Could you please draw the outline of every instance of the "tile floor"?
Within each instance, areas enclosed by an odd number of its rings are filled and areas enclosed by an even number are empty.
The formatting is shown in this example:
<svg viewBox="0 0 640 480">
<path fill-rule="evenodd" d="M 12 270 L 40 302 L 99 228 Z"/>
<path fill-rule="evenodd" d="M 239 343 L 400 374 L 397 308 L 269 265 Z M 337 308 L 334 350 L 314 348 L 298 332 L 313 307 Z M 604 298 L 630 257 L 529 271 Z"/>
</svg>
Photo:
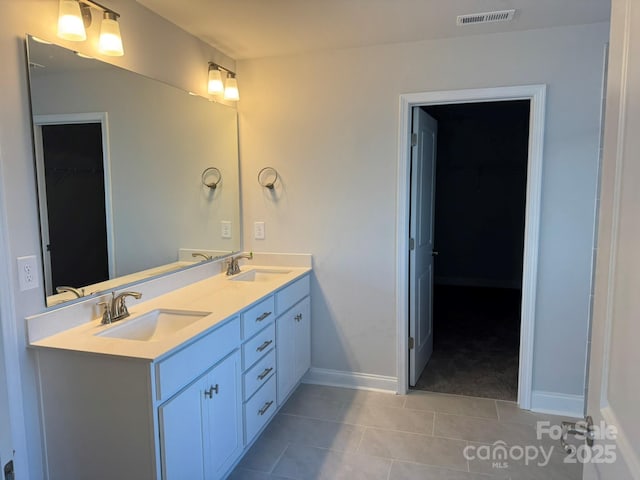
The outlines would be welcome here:
<svg viewBox="0 0 640 480">
<path fill-rule="evenodd" d="M 561 418 L 519 410 L 514 402 L 415 391 L 405 396 L 374 392 L 301 384 L 230 476 L 232 480 L 302 479 L 351 480 L 482 480 L 510 479 L 515 480 L 580 480 L 583 468 L 578 464 L 566 464 L 558 442 L 549 438 L 537 439 L 535 425 L 538 420 L 549 420 L 553 425 L 560 424 Z M 495 442 L 503 442 L 517 458 L 520 445 L 539 455 L 537 459 L 529 462 L 511 458 L 498 467 L 481 452 L 491 452 Z M 546 466 L 537 466 L 542 459 L 541 447 L 549 460 Z M 477 459 L 469 454 L 477 451 Z"/>
</svg>

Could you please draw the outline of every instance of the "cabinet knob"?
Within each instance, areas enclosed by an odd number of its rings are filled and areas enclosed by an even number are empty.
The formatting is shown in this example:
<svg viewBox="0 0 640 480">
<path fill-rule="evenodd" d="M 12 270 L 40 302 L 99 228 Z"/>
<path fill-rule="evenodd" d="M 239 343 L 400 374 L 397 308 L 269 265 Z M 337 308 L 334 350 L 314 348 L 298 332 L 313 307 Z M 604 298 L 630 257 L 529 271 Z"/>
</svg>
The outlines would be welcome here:
<svg viewBox="0 0 640 480">
<path fill-rule="evenodd" d="M 295 320 L 299 322 L 301 321 L 303 317 L 302 313 L 297 314 L 294 318 Z"/>
<path fill-rule="evenodd" d="M 204 394 L 206 398 L 212 398 L 214 393 L 217 394 L 219 393 L 219 386 L 217 383 L 214 387 L 212 384 L 208 390 L 205 390 Z"/>
<path fill-rule="evenodd" d="M 260 322 L 264 320 L 272 314 L 272 312 L 264 312 L 256 318 L 256 322 Z"/>
<path fill-rule="evenodd" d="M 262 408 L 258 410 L 258 414 L 261 416 L 265 414 L 271 406 L 273 403 L 273 401 L 268 401 Z"/>
</svg>

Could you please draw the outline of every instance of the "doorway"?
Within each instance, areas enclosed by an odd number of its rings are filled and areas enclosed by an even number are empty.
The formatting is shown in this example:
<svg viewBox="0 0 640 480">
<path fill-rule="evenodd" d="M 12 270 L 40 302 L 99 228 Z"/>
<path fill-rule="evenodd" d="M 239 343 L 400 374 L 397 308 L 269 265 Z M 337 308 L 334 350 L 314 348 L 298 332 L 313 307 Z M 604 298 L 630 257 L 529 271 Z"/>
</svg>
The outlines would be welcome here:
<svg viewBox="0 0 640 480">
<path fill-rule="evenodd" d="M 56 294 L 56 287 L 69 286 L 77 287 L 101 282 L 110 279 L 113 258 L 112 245 L 110 241 L 109 172 L 106 145 L 106 117 L 100 114 L 90 118 L 85 114 L 77 115 L 35 116 L 35 153 L 38 182 L 38 190 L 46 295 Z"/>
<path fill-rule="evenodd" d="M 421 115 L 431 120 L 437 133 L 433 173 L 423 180 L 435 191 L 421 200 L 425 205 L 417 205 L 413 190 L 416 186 L 414 166 L 418 164 L 417 159 L 412 159 L 412 181 L 411 222 L 418 217 L 413 210 L 432 209 L 433 244 L 427 254 L 432 255 L 432 280 L 422 287 L 430 288 L 428 292 L 418 292 L 411 286 L 408 301 L 413 305 L 412 294 L 432 299 L 432 354 L 422 371 L 410 376 L 410 385 L 415 389 L 516 401 L 517 394 L 522 266 L 523 259 L 526 181 L 529 128 L 529 99 L 420 106 L 413 109 L 422 110 Z M 410 260 L 410 282 L 419 273 L 411 270 L 418 263 Z M 410 332 L 413 322 L 410 309 Z M 416 243 L 411 255 L 420 247 Z M 417 146 L 414 157 L 421 152 Z"/>
<path fill-rule="evenodd" d="M 398 337 L 398 393 L 408 392 L 411 357 L 409 315 L 411 307 L 409 301 L 410 284 L 409 265 L 411 250 L 409 229 L 410 208 L 412 116 L 415 107 L 429 107 L 452 104 L 498 102 L 521 100 L 531 105 L 528 117 L 530 130 L 527 143 L 526 192 L 525 196 L 526 206 L 524 226 L 524 246 L 522 258 L 522 295 L 518 361 L 518 402 L 521 408 L 530 409 L 531 392 L 533 331 L 535 314 L 535 287 L 536 283 L 540 202 L 545 85 L 502 87 L 484 89 L 421 93 L 400 95 L 400 130 L 398 175 L 397 282 L 396 313 Z M 434 252 L 438 252 L 434 245 Z"/>
</svg>

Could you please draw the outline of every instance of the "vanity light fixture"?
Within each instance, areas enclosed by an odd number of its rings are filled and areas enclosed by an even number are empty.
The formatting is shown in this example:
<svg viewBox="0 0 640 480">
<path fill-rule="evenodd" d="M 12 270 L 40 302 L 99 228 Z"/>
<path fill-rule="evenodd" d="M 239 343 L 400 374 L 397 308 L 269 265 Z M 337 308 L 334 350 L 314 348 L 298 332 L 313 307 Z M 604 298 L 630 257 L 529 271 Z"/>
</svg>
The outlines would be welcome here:
<svg viewBox="0 0 640 480">
<path fill-rule="evenodd" d="M 59 7 L 58 25 L 57 36 L 63 39 L 73 41 L 82 41 L 86 40 L 86 32 L 80 3 L 76 0 L 60 0 Z"/>
<path fill-rule="evenodd" d="M 123 56 L 124 54 L 123 46 L 118 21 L 117 23 L 118 14 L 112 11 L 108 11 L 104 10 L 99 42 L 99 51 L 105 55 L 114 56 Z"/>
<path fill-rule="evenodd" d="M 209 62 L 207 92 L 212 95 L 223 95 L 224 100 L 230 100 L 235 101 L 239 100 L 239 92 L 235 73 L 213 62 Z M 222 77 L 222 73 L 225 73 L 227 78 L 225 84 Z"/>
<path fill-rule="evenodd" d="M 60 0 L 59 8 L 58 27 L 57 35 L 61 38 L 72 41 L 82 41 L 86 40 L 86 30 L 92 23 L 91 7 L 103 12 L 103 17 L 101 25 L 98 47 L 101 54 L 112 56 L 122 56 L 124 53 L 119 25 L 117 20 L 120 15 L 116 12 L 92 0 Z"/>
<path fill-rule="evenodd" d="M 212 62 L 209 63 L 208 78 L 208 93 L 212 95 L 216 95 L 224 93 L 224 85 L 222 79 L 221 72 L 218 66 Z"/>
</svg>

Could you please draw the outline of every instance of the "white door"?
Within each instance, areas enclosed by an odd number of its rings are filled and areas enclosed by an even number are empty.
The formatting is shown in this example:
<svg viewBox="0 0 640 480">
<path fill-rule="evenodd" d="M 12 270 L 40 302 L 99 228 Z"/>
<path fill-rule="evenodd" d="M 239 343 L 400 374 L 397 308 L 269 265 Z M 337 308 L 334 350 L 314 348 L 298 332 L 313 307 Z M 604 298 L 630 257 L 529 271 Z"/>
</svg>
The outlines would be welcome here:
<svg viewBox="0 0 640 480">
<path fill-rule="evenodd" d="M 640 479 L 640 350 L 637 345 L 640 338 L 640 164 L 637 157 L 640 153 L 640 70 L 640 4 L 635 0 L 613 0 L 607 88 L 598 240 L 589 375 L 587 414 L 592 416 L 595 425 L 609 425 L 618 429 L 616 434 L 596 429 L 595 447 L 586 454 L 592 457 L 585 465 L 583 479 Z"/>
<path fill-rule="evenodd" d="M 409 382 L 411 386 L 415 385 L 431 356 L 433 348 L 433 330 L 432 307 L 433 285 L 433 236 L 437 121 L 419 107 L 413 107 L 411 169 L 411 191 L 409 277 L 409 334 L 413 341 L 413 349 L 410 342 L 410 369 Z"/>
</svg>

